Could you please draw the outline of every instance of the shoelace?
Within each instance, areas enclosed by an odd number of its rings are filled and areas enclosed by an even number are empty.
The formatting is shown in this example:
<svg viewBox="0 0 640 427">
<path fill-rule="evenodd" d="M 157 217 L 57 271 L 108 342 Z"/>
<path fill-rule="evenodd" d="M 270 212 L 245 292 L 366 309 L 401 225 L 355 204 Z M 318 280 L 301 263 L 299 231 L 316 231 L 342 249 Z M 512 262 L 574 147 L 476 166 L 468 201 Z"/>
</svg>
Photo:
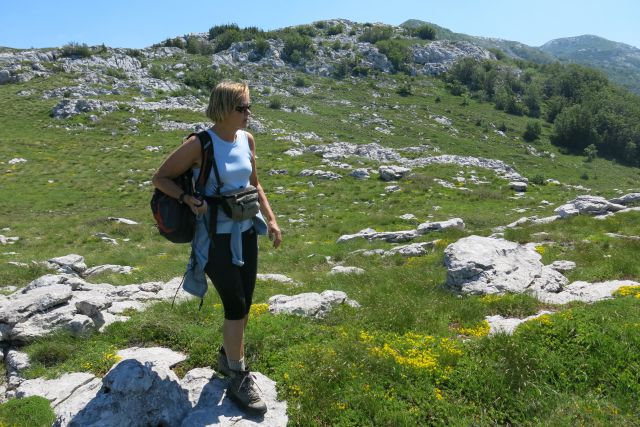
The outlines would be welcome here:
<svg viewBox="0 0 640 427">
<path fill-rule="evenodd" d="M 256 386 L 261 393 L 262 391 L 258 385 L 255 380 L 255 376 L 249 372 L 244 376 L 238 387 L 238 391 L 240 391 L 248 378 L 249 380 L 245 388 L 248 394 L 252 400 L 256 400 L 260 398 L 254 389 L 253 389 L 252 385 Z"/>
</svg>

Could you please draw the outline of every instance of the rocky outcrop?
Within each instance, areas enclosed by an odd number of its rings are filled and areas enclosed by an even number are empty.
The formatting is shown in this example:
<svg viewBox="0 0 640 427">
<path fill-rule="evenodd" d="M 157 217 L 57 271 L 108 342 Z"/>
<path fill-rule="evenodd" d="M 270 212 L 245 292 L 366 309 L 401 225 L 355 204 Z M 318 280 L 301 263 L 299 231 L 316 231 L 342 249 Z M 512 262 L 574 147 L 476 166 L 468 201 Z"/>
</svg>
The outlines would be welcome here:
<svg viewBox="0 0 640 427">
<path fill-rule="evenodd" d="M 602 215 L 611 212 L 616 212 L 625 209 L 624 205 L 612 203 L 602 197 L 596 196 L 585 195 L 583 196 L 579 196 L 575 199 L 555 209 L 554 212 L 562 218 L 564 218 L 580 214 L 585 215 Z"/>
<path fill-rule="evenodd" d="M 399 243 L 406 242 L 432 231 L 438 231 L 451 228 L 463 230 L 465 226 L 463 220 L 459 218 L 454 218 L 449 220 L 437 222 L 426 222 L 419 225 L 416 229 L 391 232 L 378 232 L 371 228 L 364 229 L 357 233 L 353 234 L 340 236 L 336 243 L 346 242 L 351 240 L 363 238 L 370 241 L 375 240 L 384 240 L 390 243 Z"/>
<path fill-rule="evenodd" d="M 246 416 L 226 395 L 227 381 L 218 377 L 215 371 L 207 367 L 192 369 L 180 380 L 171 368 L 186 359 L 185 355 L 165 348 L 154 347 L 150 348 L 131 348 L 118 351 L 116 357 L 120 359 L 102 379 L 83 372 L 67 373 L 56 379 L 50 380 L 39 379 L 25 380 L 11 393 L 13 397 L 41 396 L 49 400 L 56 415 L 55 427 L 86 426 L 137 426 L 141 425 L 158 426 L 254 426 L 260 424 L 271 426 L 286 426 L 288 419 L 286 413 L 286 403 L 278 400 L 274 381 L 257 372 L 253 373 L 256 383 L 260 389 L 261 396 L 267 405 L 269 411 L 261 418 Z"/>
<path fill-rule="evenodd" d="M 447 285 L 453 289 L 464 294 L 486 294 L 527 293 L 547 303 L 562 304 L 572 301 L 592 302 L 609 298 L 619 287 L 638 285 L 635 281 L 614 281 L 593 283 L 575 282 L 568 284 L 568 280 L 556 269 L 542 264 L 540 255 L 529 246 L 491 237 L 470 236 L 459 240 L 446 248 L 444 262 L 447 269 Z"/>
<path fill-rule="evenodd" d="M 40 277 L 25 287 L 9 295 L 5 299 L 0 301 L 0 341 L 11 342 L 29 342 L 58 329 L 65 329 L 77 335 L 82 335 L 90 331 L 103 328 L 116 321 L 122 321 L 128 318 L 120 314 L 128 308 L 141 310 L 150 302 L 172 299 L 179 286 L 181 278 L 177 278 L 167 283 L 153 282 L 122 286 L 115 286 L 108 284 L 94 284 L 87 282 L 76 275 L 68 274 L 54 274 Z M 184 300 L 190 297 L 181 290 L 176 298 Z"/>
<path fill-rule="evenodd" d="M 506 318 L 500 315 L 486 316 L 485 319 L 490 325 L 489 337 L 497 334 L 503 334 L 512 335 L 518 326 L 527 321 L 535 319 L 544 315 L 552 314 L 552 312 L 543 310 L 536 314 L 525 318 Z"/>
<path fill-rule="evenodd" d="M 281 295 L 272 296 L 268 301 L 269 307 L 269 311 L 274 314 L 290 314 L 314 318 L 323 318 L 330 312 L 333 306 L 341 304 L 346 304 L 356 308 L 360 306 L 358 303 L 348 298 L 346 293 L 340 291 L 326 290 L 320 294 L 311 292 L 291 296 Z"/>
</svg>

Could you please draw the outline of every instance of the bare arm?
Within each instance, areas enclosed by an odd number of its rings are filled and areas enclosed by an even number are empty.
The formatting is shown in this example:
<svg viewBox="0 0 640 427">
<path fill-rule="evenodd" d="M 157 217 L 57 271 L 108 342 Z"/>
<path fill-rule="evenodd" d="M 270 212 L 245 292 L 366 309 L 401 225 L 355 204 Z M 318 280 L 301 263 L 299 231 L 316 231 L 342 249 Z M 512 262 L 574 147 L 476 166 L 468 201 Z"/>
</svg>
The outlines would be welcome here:
<svg viewBox="0 0 640 427">
<path fill-rule="evenodd" d="M 200 166 L 201 160 L 201 145 L 199 139 L 194 135 L 174 151 L 162 164 L 153 176 L 152 181 L 154 186 L 169 196 L 178 199 L 184 191 L 177 185 L 172 180 L 177 177 L 189 169 L 195 166 Z M 196 214 L 201 214 L 206 212 L 207 207 L 206 202 L 202 202 L 191 196 L 185 196 L 183 200 L 191 209 Z"/>
<path fill-rule="evenodd" d="M 272 210 L 265 193 L 264 190 L 259 182 L 257 174 L 255 147 L 255 142 L 253 136 L 247 132 L 248 140 L 252 155 L 252 172 L 250 178 L 250 183 L 258 190 L 259 200 L 261 211 L 267 221 L 269 238 L 273 241 L 274 248 L 277 248 L 280 244 L 282 240 L 282 235 L 275 216 Z"/>
</svg>

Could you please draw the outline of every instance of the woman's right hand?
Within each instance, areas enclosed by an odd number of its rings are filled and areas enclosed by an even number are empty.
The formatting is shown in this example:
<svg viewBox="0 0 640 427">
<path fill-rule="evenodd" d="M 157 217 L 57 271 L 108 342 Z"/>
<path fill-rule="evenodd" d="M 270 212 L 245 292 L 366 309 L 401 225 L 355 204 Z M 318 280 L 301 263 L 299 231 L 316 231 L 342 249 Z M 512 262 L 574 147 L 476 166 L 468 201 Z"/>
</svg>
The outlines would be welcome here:
<svg viewBox="0 0 640 427">
<path fill-rule="evenodd" d="M 197 216 L 207 213 L 208 205 L 205 200 L 201 200 L 195 197 L 191 196 L 185 196 L 184 199 L 185 203 L 189 206 L 193 213 Z"/>
</svg>

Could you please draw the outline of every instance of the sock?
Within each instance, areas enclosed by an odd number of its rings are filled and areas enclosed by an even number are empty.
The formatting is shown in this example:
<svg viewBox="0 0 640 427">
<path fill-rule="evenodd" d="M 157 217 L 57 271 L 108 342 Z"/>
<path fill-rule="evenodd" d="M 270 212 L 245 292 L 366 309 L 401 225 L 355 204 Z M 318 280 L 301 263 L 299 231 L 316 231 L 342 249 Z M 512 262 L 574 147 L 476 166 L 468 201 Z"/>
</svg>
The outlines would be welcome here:
<svg viewBox="0 0 640 427">
<path fill-rule="evenodd" d="M 245 365 L 244 356 L 242 359 L 238 360 L 232 360 L 227 357 L 227 360 L 229 368 L 234 371 L 245 371 Z"/>
</svg>

